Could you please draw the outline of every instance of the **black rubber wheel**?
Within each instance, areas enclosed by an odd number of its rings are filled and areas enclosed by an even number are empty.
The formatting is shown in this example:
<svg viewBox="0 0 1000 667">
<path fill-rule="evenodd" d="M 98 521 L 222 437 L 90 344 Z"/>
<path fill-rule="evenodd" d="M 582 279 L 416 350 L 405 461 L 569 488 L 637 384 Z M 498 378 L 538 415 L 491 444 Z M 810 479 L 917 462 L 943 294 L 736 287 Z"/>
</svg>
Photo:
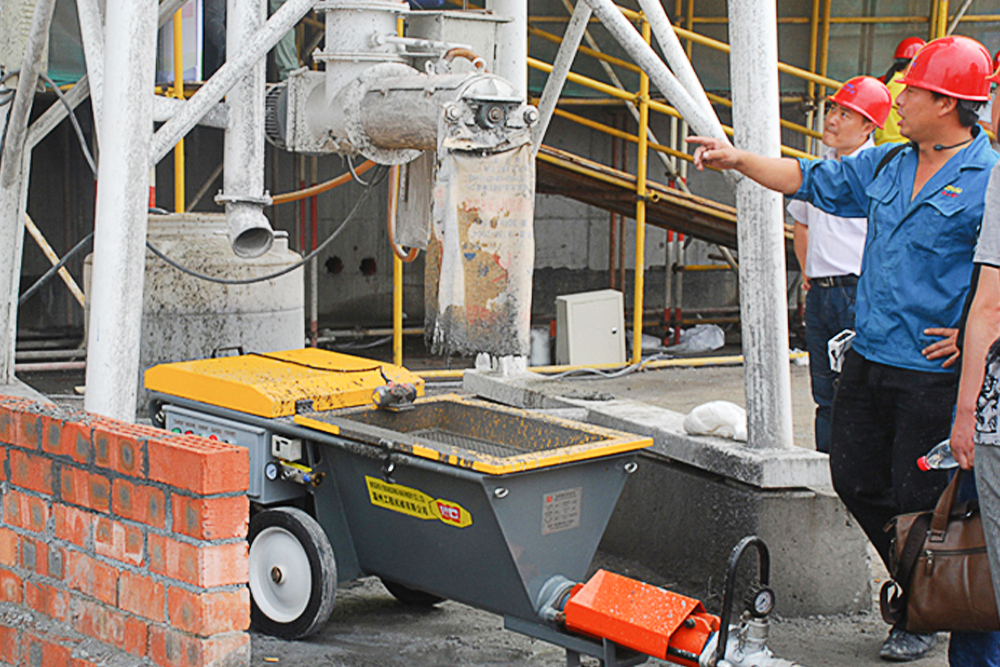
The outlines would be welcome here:
<svg viewBox="0 0 1000 667">
<path fill-rule="evenodd" d="M 393 581 L 381 578 L 383 586 L 399 601 L 404 604 L 412 606 L 430 607 L 439 603 L 445 600 L 445 598 L 419 590 L 413 589 Z"/>
<path fill-rule="evenodd" d="M 248 538 L 250 543 L 249 558 L 252 626 L 260 632 L 285 639 L 297 639 L 318 632 L 329 617 L 333 608 L 336 593 L 337 575 L 333 550 L 320 525 L 306 512 L 291 506 L 262 511 L 253 516 L 250 522 Z"/>
</svg>

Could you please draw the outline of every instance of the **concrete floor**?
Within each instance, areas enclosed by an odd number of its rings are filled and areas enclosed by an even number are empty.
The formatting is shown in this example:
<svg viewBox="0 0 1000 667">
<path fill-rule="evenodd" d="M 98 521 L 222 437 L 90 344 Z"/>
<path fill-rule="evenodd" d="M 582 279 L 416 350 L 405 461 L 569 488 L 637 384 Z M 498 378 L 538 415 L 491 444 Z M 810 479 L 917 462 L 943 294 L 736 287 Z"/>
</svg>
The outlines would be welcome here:
<svg viewBox="0 0 1000 667">
<path fill-rule="evenodd" d="M 303 641 L 288 642 L 254 633 L 252 637 L 252 664 L 318 665 L 336 667 L 441 667 L 448 664 L 475 667 L 560 667 L 565 664 L 565 653 L 557 647 L 504 630 L 501 617 L 449 601 L 429 609 L 405 607 L 389 595 L 375 578 L 369 578 L 341 587 L 332 618 L 318 635 Z M 876 657 L 887 628 L 878 615 L 876 600 L 872 612 L 853 615 L 774 620 L 771 645 L 776 654 L 807 667 L 872 667 L 886 664 Z M 639 400 L 681 412 L 707 401 L 722 399 L 744 404 L 742 366 L 659 370 L 612 380 L 560 381 L 561 392 L 601 392 L 619 398 Z M 813 416 L 807 366 L 792 366 L 793 419 L 797 446 L 812 447 Z M 82 384 L 82 377 L 65 374 L 21 378 L 59 403 L 82 408 L 82 399 L 73 393 L 72 386 Z M 946 667 L 947 637 L 942 634 L 938 646 L 916 665 L 923 667 Z M 886 575 L 877 558 L 871 558 L 875 593 Z M 612 569 L 631 570 L 625 563 L 594 562 Z M 456 390 L 454 386 L 432 389 L 433 393 Z M 649 664 L 666 664 L 652 659 Z"/>
</svg>

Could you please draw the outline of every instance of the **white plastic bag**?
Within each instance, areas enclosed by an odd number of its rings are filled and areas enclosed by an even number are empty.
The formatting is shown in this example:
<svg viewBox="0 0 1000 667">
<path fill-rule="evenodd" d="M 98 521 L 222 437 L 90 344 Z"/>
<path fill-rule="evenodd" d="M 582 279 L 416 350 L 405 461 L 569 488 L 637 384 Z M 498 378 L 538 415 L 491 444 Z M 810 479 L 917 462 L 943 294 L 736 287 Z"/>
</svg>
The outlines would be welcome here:
<svg viewBox="0 0 1000 667">
<path fill-rule="evenodd" d="M 668 352 L 679 354 L 690 354 L 715 350 L 725 346 L 725 334 L 719 326 L 712 324 L 700 324 L 691 328 L 682 330 L 678 344 L 668 348 Z"/>
<path fill-rule="evenodd" d="M 710 435 L 729 438 L 743 442 L 747 442 L 747 418 L 745 409 L 731 402 L 725 401 L 712 401 L 695 407 L 685 418 L 683 424 L 684 429 L 688 434 L 697 435 Z"/>
</svg>

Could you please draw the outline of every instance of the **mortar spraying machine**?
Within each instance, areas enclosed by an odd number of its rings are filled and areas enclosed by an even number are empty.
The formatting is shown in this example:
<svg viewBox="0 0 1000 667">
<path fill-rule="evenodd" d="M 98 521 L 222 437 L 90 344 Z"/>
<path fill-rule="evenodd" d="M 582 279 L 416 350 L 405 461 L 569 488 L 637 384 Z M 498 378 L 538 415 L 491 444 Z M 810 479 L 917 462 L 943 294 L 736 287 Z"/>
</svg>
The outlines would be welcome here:
<svg viewBox="0 0 1000 667">
<path fill-rule="evenodd" d="M 293 640 L 318 632 L 331 613 L 338 584 L 374 574 L 401 602 L 428 606 L 448 598 L 504 616 L 504 627 L 566 648 L 568 665 L 579 665 L 582 655 L 596 656 L 605 667 L 640 664 L 650 656 L 690 667 L 785 667 L 794 664 L 774 657 L 766 647 L 773 593 L 768 587 L 768 550 L 758 538 L 747 538 L 735 549 L 729 566 L 722 619 L 731 618 L 737 565 L 747 548 L 757 548 L 760 571 L 739 624 L 731 627 L 691 598 L 603 570 L 582 582 L 627 477 L 636 471 L 639 450 L 651 444 L 650 439 L 455 395 L 424 397 L 424 381 L 400 366 L 311 348 L 264 354 L 247 354 L 153 366 L 145 375 L 154 423 L 169 430 L 232 443 L 249 449 L 251 514 L 249 558 L 252 624 L 259 631 Z"/>
</svg>

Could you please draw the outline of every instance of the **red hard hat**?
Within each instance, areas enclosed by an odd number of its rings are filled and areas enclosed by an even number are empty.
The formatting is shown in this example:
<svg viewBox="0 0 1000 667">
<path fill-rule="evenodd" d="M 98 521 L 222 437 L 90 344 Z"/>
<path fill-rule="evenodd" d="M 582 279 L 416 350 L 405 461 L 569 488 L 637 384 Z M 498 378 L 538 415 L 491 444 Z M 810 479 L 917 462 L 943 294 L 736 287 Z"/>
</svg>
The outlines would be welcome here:
<svg viewBox="0 0 1000 667">
<path fill-rule="evenodd" d="M 918 51 L 926 44 L 925 40 L 918 37 L 908 37 L 900 42 L 895 49 L 894 59 L 905 59 L 909 60 L 913 58 Z"/>
<path fill-rule="evenodd" d="M 992 74 L 990 68 L 992 61 L 991 55 L 981 43 L 965 36 L 950 36 L 933 40 L 923 47 L 913 58 L 900 83 L 961 99 L 984 102 L 989 100 L 989 78 Z"/>
<path fill-rule="evenodd" d="M 892 99 L 890 91 L 880 80 L 869 76 L 858 76 L 848 80 L 834 95 L 827 97 L 830 101 L 859 113 L 876 124 L 878 128 L 883 128 L 886 119 L 892 107 Z"/>
</svg>

